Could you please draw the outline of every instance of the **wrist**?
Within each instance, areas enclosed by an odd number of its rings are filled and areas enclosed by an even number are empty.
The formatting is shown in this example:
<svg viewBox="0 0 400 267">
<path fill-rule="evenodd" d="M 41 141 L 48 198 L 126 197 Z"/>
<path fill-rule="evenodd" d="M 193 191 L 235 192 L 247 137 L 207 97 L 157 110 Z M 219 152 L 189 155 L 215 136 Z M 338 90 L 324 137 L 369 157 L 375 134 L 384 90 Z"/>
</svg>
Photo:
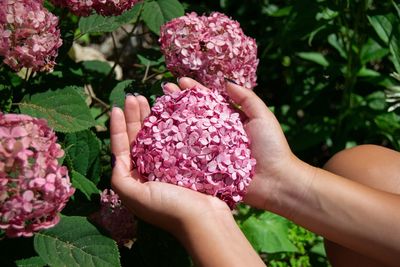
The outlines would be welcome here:
<svg viewBox="0 0 400 267">
<path fill-rule="evenodd" d="M 294 202 L 301 203 L 302 199 L 306 196 L 316 172 L 317 168 L 314 167 L 298 159 L 295 155 L 291 154 L 288 159 L 282 162 L 282 166 L 275 172 L 264 172 L 257 173 L 249 188 L 249 193 L 245 198 L 245 203 L 257 208 L 273 212 L 285 217 L 291 217 L 293 212 Z"/>
<path fill-rule="evenodd" d="M 178 238 L 187 250 L 193 259 L 196 266 L 218 266 L 223 267 L 227 266 L 231 267 L 242 266 L 264 266 L 259 256 L 250 244 L 238 226 L 229 209 L 229 213 L 223 212 L 213 212 L 199 218 L 192 220 L 188 220 L 184 225 L 183 230 Z"/>
</svg>

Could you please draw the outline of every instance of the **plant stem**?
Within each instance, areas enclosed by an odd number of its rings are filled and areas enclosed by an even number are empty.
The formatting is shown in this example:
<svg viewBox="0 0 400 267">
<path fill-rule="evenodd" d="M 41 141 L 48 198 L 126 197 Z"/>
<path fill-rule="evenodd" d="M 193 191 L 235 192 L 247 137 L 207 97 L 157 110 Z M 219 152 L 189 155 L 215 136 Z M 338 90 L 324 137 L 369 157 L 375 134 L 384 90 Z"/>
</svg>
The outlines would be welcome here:
<svg viewBox="0 0 400 267">
<path fill-rule="evenodd" d="M 107 84 L 107 82 L 110 78 L 111 79 L 113 72 L 114 74 L 115 69 L 120 62 L 121 57 L 123 53 L 122 52 L 123 51 L 124 51 L 129 43 L 131 37 L 139 24 L 141 15 L 143 11 L 143 7 L 144 5 L 142 4 L 141 8 L 138 14 L 137 20 L 136 20 L 132 29 L 128 34 L 127 36 L 127 40 L 124 43 L 120 51 L 121 51 L 121 53 L 118 54 L 112 67 L 105 79 L 105 83 L 103 84 Z"/>
</svg>

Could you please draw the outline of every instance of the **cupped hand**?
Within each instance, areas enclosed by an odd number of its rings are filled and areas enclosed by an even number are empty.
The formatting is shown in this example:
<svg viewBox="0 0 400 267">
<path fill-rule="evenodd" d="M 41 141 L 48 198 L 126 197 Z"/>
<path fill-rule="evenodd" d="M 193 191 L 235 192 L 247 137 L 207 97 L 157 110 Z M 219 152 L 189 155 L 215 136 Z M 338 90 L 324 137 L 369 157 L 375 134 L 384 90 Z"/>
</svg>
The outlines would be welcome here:
<svg viewBox="0 0 400 267">
<path fill-rule="evenodd" d="M 128 95 L 125 101 L 125 109 L 123 112 L 120 108 L 114 107 L 111 114 L 111 146 L 112 152 L 115 158 L 115 163 L 112 174 L 112 186 L 122 200 L 125 206 L 131 210 L 136 215 L 144 220 L 167 230 L 174 234 L 179 235 L 186 226 L 191 225 L 193 227 L 202 220 L 211 220 L 226 216 L 232 216 L 231 211 L 225 203 L 217 198 L 196 192 L 192 190 L 170 184 L 158 182 L 147 182 L 143 181 L 137 171 L 133 169 L 130 156 L 130 144 L 134 141 L 139 130 L 141 129 L 144 118 L 150 114 L 150 107 L 145 97 Z"/>
<path fill-rule="evenodd" d="M 251 142 L 250 148 L 253 156 L 257 161 L 254 176 L 244 200 L 248 204 L 254 207 L 269 210 L 274 210 L 273 205 L 279 201 L 278 189 L 285 186 L 285 179 L 289 174 L 289 170 L 294 170 L 299 161 L 292 152 L 283 133 L 279 123 L 274 115 L 265 104 L 253 91 L 249 90 L 228 81 L 226 90 L 229 96 L 234 103 L 240 106 L 241 111 L 246 115 L 247 119 L 244 126 Z M 164 85 L 164 91 L 172 91 L 182 89 L 191 88 L 195 86 L 206 89 L 204 86 L 192 79 L 184 77 L 179 80 L 177 85 L 170 83 Z"/>
</svg>

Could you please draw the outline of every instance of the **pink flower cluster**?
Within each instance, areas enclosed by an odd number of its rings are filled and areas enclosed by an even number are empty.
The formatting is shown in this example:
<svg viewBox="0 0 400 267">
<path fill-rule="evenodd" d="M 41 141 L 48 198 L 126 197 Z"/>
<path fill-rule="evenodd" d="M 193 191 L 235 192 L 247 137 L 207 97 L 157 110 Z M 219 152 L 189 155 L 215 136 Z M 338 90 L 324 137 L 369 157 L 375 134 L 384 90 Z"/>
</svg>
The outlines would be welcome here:
<svg viewBox="0 0 400 267">
<path fill-rule="evenodd" d="M 58 223 L 59 219 L 58 213 L 63 209 L 74 190 L 71 186 L 67 168 L 59 165 L 58 161 L 65 153 L 56 142 L 57 138 L 55 134 L 47 125 L 45 120 L 37 119 L 26 115 L 10 114 L 0 114 L 0 228 L 6 231 L 7 236 L 11 237 L 24 236 L 32 236 L 34 232 L 51 227 Z"/>
<path fill-rule="evenodd" d="M 90 218 L 98 225 L 107 231 L 114 240 L 120 245 L 128 244 L 130 242 L 134 239 L 136 234 L 137 222 L 134 216 L 128 209 L 123 206 L 119 197 L 113 190 L 109 190 L 105 189 L 101 194 L 101 207 L 99 211 L 91 215 Z"/>
<path fill-rule="evenodd" d="M 0 56 L 4 57 L 4 63 L 8 65 L 17 72 L 23 67 L 30 68 L 34 71 L 51 71 L 55 64 L 55 59 L 58 54 L 58 48 L 62 45 L 62 41 L 58 27 L 58 18 L 43 7 L 42 1 L 18 0 L 2 0 L 0 3 Z"/>
<path fill-rule="evenodd" d="M 172 20 L 161 27 L 161 34 L 159 40 L 161 44 L 161 50 L 164 55 L 168 69 L 177 77 L 188 76 L 194 78 L 206 86 L 212 89 L 225 88 L 224 78 L 228 78 L 245 87 L 251 89 L 256 86 L 256 71 L 259 60 L 257 58 L 257 46 L 255 40 L 249 37 L 245 36 L 238 22 L 232 20 L 224 14 L 215 12 L 208 16 L 199 16 L 195 13 L 191 13 L 181 17 Z"/>
<path fill-rule="evenodd" d="M 230 207 L 234 207 L 237 202 L 241 201 L 252 178 L 256 161 L 251 156 L 249 145 L 249 140 L 244 129 L 238 113 L 234 111 L 218 92 L 204 91 L 196 88 L 192 88 L 158 98 L 149 117 L 145 119 L 143 127 L 137 136 L 136 142 L 132 145 L 132 154 L 133 162 L 139 173 L 150 181 L 161 181 L 181 186 L 218 197 L 227 203 Z"/>
<path fill-rule="evenodd" d="M 99 14 L 104 16 L 119 15 L 125 11 L 129 9 L 139 2 L 139 0 L 52 0 L 54 4 L 59 6 L 68 8 L 73 14 L 80 16 L 89 16 L 94 10 Z"/>
</svg>

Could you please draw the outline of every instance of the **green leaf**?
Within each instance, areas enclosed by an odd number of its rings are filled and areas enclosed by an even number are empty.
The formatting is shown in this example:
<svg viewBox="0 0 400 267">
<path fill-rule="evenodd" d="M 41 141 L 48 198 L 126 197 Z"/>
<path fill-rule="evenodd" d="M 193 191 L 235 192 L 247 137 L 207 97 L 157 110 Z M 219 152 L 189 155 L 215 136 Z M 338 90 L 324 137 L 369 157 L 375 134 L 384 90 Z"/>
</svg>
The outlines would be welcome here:
<svg viewBox="0 0 400 267">
<path fill-rule="evenodd" d="M 264 253 L 289 252 L 296 252 L 297 248 L 289 241 L 288 236 L 288 222 L 283 218 L 277 215 L 267 212 L 258 217 L 252 216 L 243 222 L 241 229 L 256 251 Z"/>
<path fill-rule="evenodd" d="M 98 230 L 83 217 L 72 217 L 62 216 L 60 223 L 53 228 L 35 234 L 34 241 L 34 248 L 39 255 L 48 265 L 58 267 L 58 266 L 79 267 L 99 267 L 120 266 L 119 255 L 118 249 L 116 243 L 111 239 L 102 235 Z"/>
<path fill-rule="evenodd" d="M 26 258 L 28 259 L 23 259 L 15 261 L 15 264 L 19 267 L 42 267 L 46 265 L 46 264 L 42 259 L 41 257 L 37 256 L 36 257 Z"/>
<path fill-rule="evenodd" d="M 59 132 L 76 132 L 88 129 L 89 128 L 95 126 L 95 121 L 92 116 L 89 109 L 81 95 L 76 91 L 80 88 L 70 86 L 54 91 L 49 91 L 32 95 L 30 99 L 24 99 L 23 102 L 18 104 L 22 113 L 30 115 L 34 117 L 43 118 L 47 120 L 50 127 Z"/>
<path fill-rule="evenodd" d="M 81 174 L 74 170 L 72 170 L 71 175 L 72 185 L 79 190 L 86 196 L 88 200 L 90 200 L 92 194 L 99 194 L 99 190 L 94 183 Z"/>
<path fill-rule="evenodd" d="M 156 1 L 145 2 L 142 16 L 144 21 L 149 28 L 151 30 L 155 33 L 159 35 L 160 33 L 160 27 L 166 22 L 174 18 L 179 17 L 184 15 L 184 9 L 180 2 L 176 0 L 154 0 Z"/>
<path fill-rule="evenodd" d="M 381 75 L 380 73 L 374 70 L 369 69 L 365 67 L 362 67 L 357 74 L 358 77 L 380 77 Z"/>
<path fill-rule="evenodd" d="M 133 20 L 136 20 L 139 13 L 140 7 L 141 9 L 142 4 L 137 4 L 131 9 L 125 12 L 119 16 L 112 16 L 106 17 L 96 14 L 92 15 L 88 17 L 82 17 L 79 22 L 79 28 L 82 34 L 91 33 L 98 33 L 111 32 L 115 30 L 124 24 L 128 23 Z"/>
<path fill-rule="evenodd" d="M 321 256 L 326 257 L 326 253 L 324 244 L 323 242 L 319 242 L 313 246 L 310 250 L 310 252 L 317 254 Z"/>
<path fill-rule="evenodd" d="M 73 169 L 82 174 L 86 175 L 89 169 L 95 161 L 99 156 L 100 150 L 100 142 L 92 131 L 87 130 L 80 132 L 67 134 L 65 138 L 64 145 L 67 148 L 66 151 L 71 160 L 73 165 Z"/>
<path fill-rule="evenodd" d="M 365 64 L 371 61 L 379 60 L 381 59 L 389 53 L 389 49 L 381 47 L 377 42 L 370 38 L 363 46 L 361 49 L 360 57 L 362 65 L 363 64 Z"/>
<path fill-rule="evenodd" d="M 369 21 L 375 30 L 378 35 L 389 47 L 392 57 L 393 63 L 396 69 L 396 71 L 400 73 L 400 26 L 397 18 L 392 14 L 387 14 L 389 15 L 384 15 L 368 16 Z"/>
<path fill-rule="evenodd" d="M 165 62 L 164 56 L 161 57 L 157 60 L 156 61 L 148 59 L 145 57 L 139 54 L 137 54 L 137 58 L 138 57 L 141 64 L 147 66 L 157 66 L 164 62 Z"/>
<path fill-rule="evenodd" d="M 375 30 L 377 34 L 381 39 L 381 40 L 387 44 L 389 43 L 390 36 L 392 31 L 392 22 L 391 24 L 392 17 L 388 15 L 389 16 L 381 15 L 377 15 L 375 16 L 368 16 L 368 20 Z"/>
<path fill-rule="evenodd" d="M 127 92 L 126 91 L 127 88 L 129 88 L 133 81 L 134 80 L 124 80 L 126 81 L 119 82 L 113 89 L 110 94 L 109 99 L 110 103 L 119 107 L 124 108 L 125 97 Z"/>
<path fill-rule="evenodd" d="M 340 56 L 345 59 L 347 59 L 347 54 L 345 50 L 345 46 L 342 41 L 338 38 L 336 34 L 332 34 L 328 36 L 328 40 L 329 44 L 333 47 L 338 51 Z"/>
<path fill-rule="evenodd" d="M 296 54 L 302 59 L 307 60 L 316 63 L 322 66 L 327 67 L 329 66 L 329 62 L 326 59 L 321 53 L 315 52 L 300 52 Z"/>
<path fill-rule="evenodd" d="M 366 98 L 369 107 L 374 110 L 380 110 L 382 111 L 386 109 L 387 107 L 386 99 L 385 94 L 383 91 L 378 91 L 368 95 Z"/>
<path fill-rule="evenodd" d="M 109 63 L 103 61 L 95 60 L 91 60 L 87 61 L 84 61 L 82 64 L 84 68 L 85 69 L 90 72 L 96 72 L 105 76 L 106 75 L 110 72 L 112 68 Z"/>
</svg>

